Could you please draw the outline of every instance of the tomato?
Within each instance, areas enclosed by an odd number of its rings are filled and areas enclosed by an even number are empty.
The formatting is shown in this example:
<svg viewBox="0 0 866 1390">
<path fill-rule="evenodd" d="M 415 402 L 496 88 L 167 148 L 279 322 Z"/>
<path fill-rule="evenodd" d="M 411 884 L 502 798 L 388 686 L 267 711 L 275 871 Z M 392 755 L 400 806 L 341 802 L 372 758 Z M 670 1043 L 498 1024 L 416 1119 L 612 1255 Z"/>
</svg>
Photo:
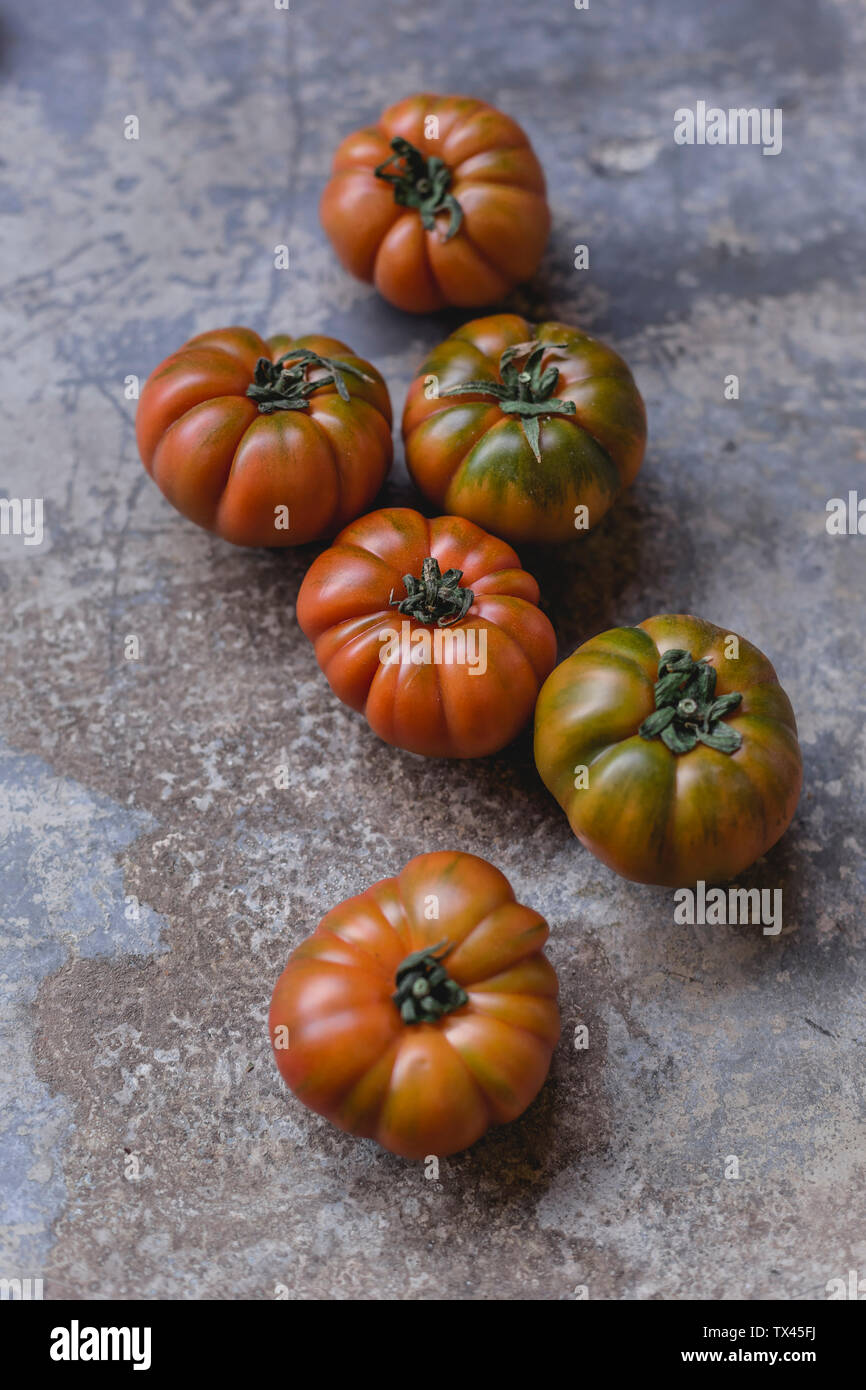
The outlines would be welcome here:
<svg viewBox="0 0 866 1390">
<path fill-rule="evenodd" d="M 303 1103 L 353 1135 L 373 1138 L 391 1152 L 414 1159 L 452 1154 L 476 1142 L 490 1126 L 515 1120 L 532 1102 L 546 1078 L 559 1033 L 557 976 L 542 951 L 549 929 L 539 913 L 517 903 L 508 880 L 494 866 L 470 853 L 440 852 L 417 855 L 396 877 L 385 879 L 329 911 L 314 933 L 294 951 L 274 990 L 268 1023 L 276 1060 L 284 1080 Z"/>
<path fill-rule="evenodd" d="M 596 524 L 640 469 L 645 447 L 646 420 L 643 402 L 626 362 L 604 344 L 557 321 L 533 325 L 517 315 L 503 314 L 474 320 L 457 330 L 433 351 L 411 385 L 403 417 L 403 434 L 408 468 L 417 485 L 435 506 L 470 519 L 514 543 L 563 543 Z"/>
<path fill-rule="evenodd" d="M 196 336 L 157 367 L 143 387 L 136 420 L 138 446 L 144 465 L 168 500 L 187 518 L 233 544 L 249 546 L 289 546 L 329 537 L 370 505 L 387 473 L 392 459 L 391 406 L 387 388 L 378 371 L 339 340 L 321 335 L 260 337 L 247 328 L 231 327 Z"/>
<path fill-rule="evenodd" d="M 537 270 L 551 226 L 543 173 L 524 132 L 512 119 L 478 99 L 422 93 L 407 98 L 385 110 L 377 125 L 351 133 L 338 147 L 320 208 L 321 221 L 344 267 L 358 278 L 372 283 L 395 307 L 424 314 L 448 305 L 475 306 L 493 303 Z"/>
<path fill-rule="evenodd" d="M 365 714 L 372 729 L 388 743 L 425 756 L 466 758 L 486 756 L 507 744 L 529 720 L 541 684 L 556 662 L 556 639 L 551 623 L 538 608 L 539 588 L 510 547 L 462 518 L 445 517 L 429 520 L 411 509 L 377 510 L 347 527 L 309 569 L 298 594 L 297 615 L 302 630 L 315 645 L 316 657 L 336 696 L 350 707 Z"/>
<path fill-rule="evenodd" d="M 693 616 L 661 615 L 637 626 L 611 629 L 585 643 L 555 669 L 541 691 L 536 710 L 535 755 L 540 776 L 566 812 L 575 834 L 597 857 L 624 877 L 641 882 L 673 886 L 735 878 L 776 843 L 794 816 L 802 784 L 802 762 L 793 710 L 768 658 L 746 640 Z"/>
</svg>

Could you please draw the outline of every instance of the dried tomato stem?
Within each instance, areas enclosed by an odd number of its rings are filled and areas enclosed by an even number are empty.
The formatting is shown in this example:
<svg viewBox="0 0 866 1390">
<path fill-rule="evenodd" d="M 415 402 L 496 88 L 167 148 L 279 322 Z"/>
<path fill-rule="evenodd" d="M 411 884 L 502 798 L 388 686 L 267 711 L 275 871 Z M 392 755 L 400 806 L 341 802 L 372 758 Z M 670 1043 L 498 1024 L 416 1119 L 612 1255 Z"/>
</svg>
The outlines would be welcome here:
<svg viewBox="0 0 866 1390">
<path fill-rule="evenodd" d="M 427 158 L 405 138 L 397 136 L 390 142 L 392 154 L 375 169 L 375 176 L 393 185 L 395 202 L 402 206 L 413 208 L 419 212 L 425 229 L 433 231 L 436 226 L 435 218 L 437 213 L 448 212 L 450 221 L 443 240 L 448 241 L 458 232 L 463 218 L 463 212 L 458 200 L 448 191 L 451 180 L 451 171 L 442 159 L 435 156 Z"/>
<path fill-rule="evenodd" d="M 328 359 L 308 349 L 295 348 L 288 351 L 274 361 L 264 357 L 258 359 L 253 380 L 245 394 L 256 402 L 260 413 L 272 413 L 276 411 L 304 410 L 309 408 L 309 397 L 317 390 L 332 383 L 343 400 L 347 402 L 350 398 L 343 374 L 348 374 L 367 381 L 372 380 L 369 376 L 353 365 L 343 361 Z M 324 368 L 328 374 L 311 381 L 307 379 L 308 368 L 315 366 Z M 295 363 L 291 367 L 284 365 L 291 361 Z"/>
<path fill-rule="evenodd" d="M 659 736 L 672 753 L 679 754 L 690 752 L 699 742 L 726 754 L 733 754 L 742 745 L 742 735 L 723 719 L 742 702 L 742 694 L 734 691 L 715 699 L 716 669 L 704 659 L 697 661 L 686 650 L 672 649 L 664 653 L 658 664 L 658 678 L 654 684 L 655 711 L 643 721 L 638 732 L 646 741 Z"/>
<path fill-rule="evenodd" d="M 422 622 L 442 627 L 461 620 L 468 612 L 474 600 L 474 595 L 471 589 L 460 587 L 463 571 L 451 568 L 442 575 L 438 561 L 433 557 L 427 557 L 422 564 L 421 579 L 408 574 L 404 576 L 405 596 L 401 599 L 395 599 L 393 589 L 389 598 L 389 605 L 397 607 L 399 612 Z"/>
<path fill-rule="evenodd" d="M 397 988 L 392 997 L 405 1023 L 412 1024 L 435 1021 L 468 1002 L 468 995 L 448 974 L 441 962 L 451 948 L 446 940 L 434 946 L 417 951 L 406 957 L 397 969 L 395 980 Z"/>
<path fill-rule="evenodd" d="M 544 352 L 562 351 L 566 345 L 533 341 L 508 348 L 501 355 L 499 366 L 500 381 L 469 381 L 442 391 L 441 396 L 468 394 L 492 396 L 503 413 L 517 415 L 522 421 L 526 436 L 537 462 L 541 462 L 539 417 L 555 414 L 575 415 L 576 403 L 553 398 L 552 393 L 559 375 L 557 367 L 550 364 L 542 371 L 541 363 Z M 517 369 L 515 359 L 526 358 L 522 371 Z"/>
</svg>

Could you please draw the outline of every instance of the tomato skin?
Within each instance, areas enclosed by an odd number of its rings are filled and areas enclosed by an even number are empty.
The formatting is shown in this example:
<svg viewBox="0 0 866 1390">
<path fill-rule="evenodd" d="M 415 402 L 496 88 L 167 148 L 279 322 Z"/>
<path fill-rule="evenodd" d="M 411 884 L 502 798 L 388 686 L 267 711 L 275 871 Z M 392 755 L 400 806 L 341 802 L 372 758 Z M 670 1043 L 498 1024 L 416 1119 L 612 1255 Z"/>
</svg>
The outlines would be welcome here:
<svg viewBox="0 0 866 1390">
<path fill-rule="evenodd" d="M 471 307 L 494 303 L 515 285 L 534 275 L 551 229 L 544 174 L 523 130 L 509 117 L 475 98 L 418 93 L 385 109 L 377 125 L 351 133 L 338 147 L 320 205 L 320 220 L 343 266 L 358 279 L 373 283 L 386 300 L 409 313 L 429 313 L 449 305 Z M 404 137 L 426 158 L 442 159 L 452 173 L 449 191 L 463 208 L 463 226 L 449 241 L 444 238 L 449 224 L 446 214 L 436 214 L 434 227 L 426 230 L 418 209 L 397 204 L 392 186 L 375 175 L 374 169 L 389 159 L 393 137 Z M 438 138 L 427 137 L 425 126 L 430 117 L 438 119 Z"/>
<path fill-rule="evenodd" d="M 404 409 L 402 428 L 408 470 L 418 487 L 435 506 L 470 519 L 514 544 L 567 542 L 595 525 L 638 473 L 645 451 L 647 413 L 627 363 L 607 346 L 569 326 L 552 321 L 534 325 L 518 315 L 499 314 L 467 322 L 433 350 L 413 380 Z M 567 346 L 563 354 L 544 353 L 543 365 L 555 365 L 560 373 L 551 395 L 576 407 L 574 416 L 554 413 L 542 417 L 540 432 L 541 464 L 535 457 L 521 420 L 481 394 L 445 395 L 448 389 L 471 381 L 501 382 L 500 357 L 507 348 L 534 341 Z M 575 507 L 588 508 L 587 527 L 577 529 Z M 428 396 L 430 378 L 438 382 L 438 395 Z"/>
<path fill-rule="evenodd" d="M 330 549 L 316 559 L 302 582 L 297 601 L 298 623 L 314 646 L 317 660 L 339 700 L 365 715 L 373 731 L 386 742 L 426 757 L 484 757 L 509 743 L 530 718 L 540 686 L 556 661 L 556 639 L 551 623 L 538 607 L 539 588 L 510 547 L 461 518 L 445 517 L 429 520 L 411 509 L 392 508 L 372 513 L 347 526 Z M 400 614 L 390 601 L 404 596 L 404 575 L 419 576 L 428 555 L 438 560 L 442 571 L 461 569 L 464 583 L 475 595 L 467 616 L 447 627 L 457 641 L 486 643 L 486 670 L 473 673 L 468 662 L 416 664 L 402 659 L 386 665 L 382 637 L 387 632 L 420 631 L 436 632 L 431 625 Z"/>
<path fill-rule="evenodd" d="M 146 470 L 181 514 L 236 546 L 293 546 L 329 537 L 369 506 L 383 482 L 392 461 L 391 408 L 387 388 L 378 371 L 339 340 L 321 335 L 261 337 L 247 328 L 231 327 L 197 335 L 155 369 L 142 390 L 136 421 L 138 448 Z M 260 357 L 273 362 L 295 347 L 351 363 L 371 379 L 345 375 L 350 401 L 343 401 L 333 384 L 325 384 L 310 396 L 308 409 L 263 413 L 246 394 Z M 289 510 L 289 529 L 275 527 L 278 507 Z M 318 366 L 309 372 L 310 380 L 326 375 Z"/>
<path fill-rule="evenodd" d="M 556 668 L 541 691 L 536 709 L 535 756 L 540 776 L 567 814 L 575 834 L 592 853 L 626 879 L 667 886 L 685 886 L 697 881 L 722 882 L 735 878 L 776 843 L 793 818 L 802 786 L 802 760 L 793 710 L 769 660 L 754 645 L 739 637 L 739 659 L 724 656 L 728 631 L 690 615 L 662 615 L 647 620 L 635 628 L 614 628 L 586 642 Z M 738 751 L 728 754 L 700 744 L 687 753 L 675 755 L 658 739 L 638 736 L 639 725 L 655 709 L 653 689 L 661 654 L 674 649 L 688 650 L 696 661 L 705 658 L 717 671 L 716 696 L 741 691 L 742 701 L 725 722 L 743 737 Z M 575 787 L 575 768 L 588 767 L 589 787 Z"/>
<path fill-rule="evenodd" d="M 353 1136 L 373 1138 L 389 1151 L 410 1159 L 449 1155 L 472 1145 L 493 1124 L 510 1122 L 523 1113 L 543 1085 L 560 1031 L 556 973 L 542 952 L 549 930 L 541 915 L 516 903 L 510 884 L 498 869 L 477 856 L 457 851 L 417 855 L 396 877 L 383 880 L 328 912 L 314 933 L 293 952 L 275 988 L 270 1009 L 269 1032 L 278 1068 L 289 1087 L 304 1104 Z M 393 1000 L 397 968 L 410 952 L 436 947 L 446 936 L 452 948 L 443 961 L 450 976 L 468 993 L 468 1002 L 434 1022 L 406 1024 Z M 439 918 L 430 920 L 429 907 L 436 900 Z"/>
</svg>

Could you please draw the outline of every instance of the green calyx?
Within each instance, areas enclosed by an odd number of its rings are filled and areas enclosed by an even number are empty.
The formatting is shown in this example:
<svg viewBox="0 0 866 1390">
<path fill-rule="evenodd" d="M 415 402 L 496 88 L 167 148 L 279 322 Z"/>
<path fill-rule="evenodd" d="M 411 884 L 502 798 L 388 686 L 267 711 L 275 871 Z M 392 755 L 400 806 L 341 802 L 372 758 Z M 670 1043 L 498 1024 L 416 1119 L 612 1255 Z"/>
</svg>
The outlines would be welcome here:
<svg viewBox="0 0 866 1390">
<path fill-rule="evenodd" d="M 443 240 L 448 241 L 459 232 L 464 213 L 458 201 L 448 190 L 451 182 L 451 171 L 442 159 L 434 156 L 427 158 L 405 138 L 397 136 L 390 141 L 392 154 L 374 170 L 375 176 L 393 185 L 395 203 L 418 210 L 425 229 L 435 230 L 435 214 L 448 211 L 449 225 Z"/>
<path fill-rule="evenodd" d="M 348 403 L 350 396 L 344 378 L 345 373 L 366 381 L 373 380 L 358 368 L 346 362 L 326 358 L 308 349 L 294 348 L 285 353 L 274 362 L 264 357 L 257 359 L 253 383 L 247 388 L 246 395 L 257 403 L 259 412 L 267 414 L 277 411 L 304 410 L 309 408 L 309 398 L 315 391 L 328 384 L 333 384 L 342 399 Z M 307 379 L 308 369 L 314 366 L 325 368 L 327 375 L 311 381 Z M 293 362 L 291 367 L 283 364 Z"/>
<path fill-rule="evenodd" d="M 463 571 L 456 569 L 448 569 L 443 576 L 438 561 L 433 557 L 427 557 L 422 564 L 422 574 L 420 579 L 408 574 L 404 576 L 405 598 L 395 600 L 393 589 L 389 598 L 389 606 L 396 606 L 400 613 L 422 622 L 443 627 L 460 620 L 466 616 L 474 600 L 473 591 L 460 587 Z"/>
<path fill-rule="evenodd" d="M 648 740 L 659 736 L 671 752 L 679 754 L 691 751 L 699 742 L 726 754 L 733 754 L 742 745 L 742 735 L 723 720 L 740 703 L 743 695 L 735 691 L 714 699 L 717 676 L 716 669 L 704 659 L 696 662 L 687 650 L 673 649 L 666 652 L 659 662 L 658 677 L 654 687 L 656 709 L 642 723 L 638 731 L 641 737 Z"/>
<path fill-rule="evenodd" d="M 500 382 L 470 381 L 443 391 L 440 395 L 482 394 L 493 398 L 504 413 L 516 415 L 522 420 L 524 431 L 537 462 L 541 464 L 539 417 L 553 414 L 575 415 L 576 403 L 553 398 L 552 393 L 559 375 L 557 366 L 550 364 L 542 371 L 541 362 L 545 352 L 565 351 L 565 345 L 534 342 L 509 347 L 501 355 L 499 366 Z M 523 367 L 517 365 L 524 358 Z"/>
<path fill-rule="evenodd" d="M 452 948 L 446 940 L 432 947 L 413 952 L 403 960 L 396 972 L 396 991 L 392 997 L 405 1023 L 412 1024 L 435 1021 L 468 1002 L 468 995 L 448 974 L 441 962 Z"/>
</svg>

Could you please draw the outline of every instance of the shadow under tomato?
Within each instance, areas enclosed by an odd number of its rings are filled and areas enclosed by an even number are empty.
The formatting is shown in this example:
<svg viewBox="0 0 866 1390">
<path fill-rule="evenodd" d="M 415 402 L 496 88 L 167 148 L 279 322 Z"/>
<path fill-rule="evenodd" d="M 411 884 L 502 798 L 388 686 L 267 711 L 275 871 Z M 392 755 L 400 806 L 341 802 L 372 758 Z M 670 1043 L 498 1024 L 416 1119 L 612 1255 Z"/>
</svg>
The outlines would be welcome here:
<svg viewBox="0 0 866 1390">
<path fill-rule="evenodd" d="M 541 607 L 553 623 L 558 639 L 560 660 L 597 633 L 628 622 L 624 612 L 624 594 L 641 580 L 643 531 L 647 518 L 631 492 L 620 499 L 597 526 L 569 546 L 551 547 L 525 546 L 519 551 L 523 565 L 536 579 L 542 592 Z"/>
</svg>

